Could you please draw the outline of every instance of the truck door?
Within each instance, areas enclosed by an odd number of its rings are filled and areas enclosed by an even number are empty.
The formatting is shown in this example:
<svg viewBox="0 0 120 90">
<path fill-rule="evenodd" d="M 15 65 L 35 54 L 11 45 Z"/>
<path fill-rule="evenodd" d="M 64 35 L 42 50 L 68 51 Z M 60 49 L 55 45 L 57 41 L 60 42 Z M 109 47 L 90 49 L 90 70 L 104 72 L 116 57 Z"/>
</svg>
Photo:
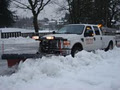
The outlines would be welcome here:
<svg viewBox="0 0 120 90">
<path fill-rule="evenodd" d="M 98 27 L 97 26 L 93 26 L 93 28 L 95 32 L 94 39 L 95 49 L 101 49 L 102 47 L 102 36 Z"/>
<path fill-rule="evenodd" d="M 91 26 L 86 26 L 84 34 L 84 44 L 85 50 L 91 51 L 92 49 L 93 51 L 95 46 L 94 45 L 94 36 L 93 38 L 94 34 L 93 30 Z"/>
</svg>

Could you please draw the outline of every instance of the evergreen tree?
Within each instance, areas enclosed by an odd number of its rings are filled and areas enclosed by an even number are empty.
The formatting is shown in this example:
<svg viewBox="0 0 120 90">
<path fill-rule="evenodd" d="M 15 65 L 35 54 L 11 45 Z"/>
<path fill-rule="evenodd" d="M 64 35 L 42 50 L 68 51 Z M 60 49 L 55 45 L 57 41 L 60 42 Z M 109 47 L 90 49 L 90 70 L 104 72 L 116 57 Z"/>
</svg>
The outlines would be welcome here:
<svg viewBox="0 0 120 90">
<path fill-rule="evenodd" d="M 101 23 L 107 26 L 107 25 L 109 21 L 109 16 L 110 18 L 109 14 L 110 16 L 110 9 L 109 11 L 110 4 L 110 0 L 95 0 L 94 5 L 95 9 L 94 10 L 94 15 L 95 19 L 94 17 L 94 22 L 98 24 Z"/>
<path fill-rule="evenodd" d="M 71 3 L 71 7 L 70 5 L 71 9 L 71 19 L 70 17 L 71 21 L 70 23 L 79 23 L 80 21 L 80 17 L 79 19 L 80 15 L 80 11 L 79 13 L 80 7 L 80 0 L 73 0 Z"/>
<path fill-rule="evenodd" d="M 10 0 L 0 0 L 0 27 L 8 27 L 12 25 L 14 23 L 13 16 L 12 12 L 9 10 Z"/>
<path fill-rule="evenodd" d="M 94 14 L 93 10 L 94 11 L 93 7 L 93 3 L 92 0 L 87 1 L 89 0 L 81 0 L 81 7 L 79 12 L 81 12 L 80 22 L 83 23 L 94 23 L 92 22 L 93 20 L 93 12 Z"/>
<path fill-rule="evenodd" d="M 115 20 L 120 20 L 120 0 L 88 0 L 90 1 L 86 0 L 67 0 L 69 8 L 69 14 L 65 14 L 67 15 L 67 20 L 68 18 L 69 23 L 87 23 L 100 24 L 100 23 L 106 26 L 111 27 L 112 27 L 112 22 L 113 18 Z"/>
<path fill-rule="evenodd" d="M 91 17 L 93 14 L 93 4 L 92 0 L 87 1 L 89 0 L 67 0 L 69 7 L 69 18 L 68 18 L 69 20 L 68 19 L 69 23 L 92 23 L 92 21 L 91 21 L 93 17 Z M 67 15 L 66 13 L 67 17 L 68 17 L 68 13 Z"/>
<path fill-rule="evenodd" d="M 117 21 L 119 21 L 120 19 L 120 0 L 111 0 L 109 10 L 110 14 L 109 15 L 109 22 L 111 22 L 107 24 L 111 27 L 112 27 L 112 25 L 116 22 L 112 22 L 112 20 Z"/>
<path fill-rule="evenodd" d="M 117 21 L 118 20 L 120 19 L 119 17 L 120 11 L 120 0 L 100 0 L 102 1 L 98 0 L 95 0 L 95 13 L 94 17 L 96 17 L 96 19 L 94 19 L 98 22 L 96 23 L 101 23 L 108 27 L 112 27 L 113 23 L 112 21 L 113 19 Z"/>
</svg>

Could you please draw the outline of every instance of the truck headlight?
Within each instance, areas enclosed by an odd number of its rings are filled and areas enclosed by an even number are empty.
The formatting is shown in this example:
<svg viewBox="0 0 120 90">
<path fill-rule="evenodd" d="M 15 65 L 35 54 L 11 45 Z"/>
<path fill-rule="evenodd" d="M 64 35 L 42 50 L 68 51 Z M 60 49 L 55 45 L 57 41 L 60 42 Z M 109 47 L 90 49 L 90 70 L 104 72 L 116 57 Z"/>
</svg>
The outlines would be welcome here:
<svg viewBox="0 0 120 90">
<path fill-rule="evenodd" d="M 51 40 L 55 38 L 54 36 L 50 36 L 46 37 L 46 39 Z"/>
<path fill-rule="evenodd" d="M 39 36 L 33 36 L 32 39 L 38 40 L 39 38 Z"/>
<path fill-rule="evenodd" d="M 63 44 L 65 46 L 69 46 L 70 45 L 70 41 L 64 41 Z"/>
</svg>

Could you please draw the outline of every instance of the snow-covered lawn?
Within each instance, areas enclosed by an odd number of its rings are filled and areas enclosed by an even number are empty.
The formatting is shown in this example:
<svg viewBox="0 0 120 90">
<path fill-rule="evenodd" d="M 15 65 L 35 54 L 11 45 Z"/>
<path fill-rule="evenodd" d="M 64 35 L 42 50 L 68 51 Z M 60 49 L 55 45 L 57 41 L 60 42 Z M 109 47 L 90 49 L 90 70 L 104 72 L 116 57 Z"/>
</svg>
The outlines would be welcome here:
<svg viewBox="0 0 120 90">
<path fill-rule="evenodd" d="M 116 48 L 115 46 L 114 50 L 106 52 L 105 52 L 102 50 L 98 50 L 93 53 L 94 52 L 89 52 L 83 51 L 78 53 L 75 58 L 72 58 L 70 55 L 65 57 L 60 56 L 44 57 L 40 59 L 28 59 L 24 62 L 21 62 L 18 67 L 18 68 L 15 73 L 11 74 L 4 75 L 0 75 L 0 90 L 120 90 L 120 48 Z M 36 41 L 33 41 L 28 38 L 16 38 L 12 39 L 4 40 L 4 42 L 9 43 L 18 43 L 22 42 L 23 43 L 27 43 L 31 42 L 36 43 Z M 4 72 L 5 74 L 6 63 L 0 60 L 0 65 L 3 65 L 0 70 L 5 70 Z"/>
</svg>

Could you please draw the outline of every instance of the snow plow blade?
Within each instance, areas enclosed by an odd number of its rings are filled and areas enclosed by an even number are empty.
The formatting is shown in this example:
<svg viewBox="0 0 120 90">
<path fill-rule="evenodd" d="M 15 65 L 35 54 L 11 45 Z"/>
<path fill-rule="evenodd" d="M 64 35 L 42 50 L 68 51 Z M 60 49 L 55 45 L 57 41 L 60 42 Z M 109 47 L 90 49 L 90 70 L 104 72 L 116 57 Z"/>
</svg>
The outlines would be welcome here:
<svg viewBox="0 0 120 90">
<path fill-rule="evenodd" d="M 8 67 L 11 67 L 15 65 L 19 64 L 20 61 L 24 61 L 29 58 L 42 58 L 42 55 L 40 54 L 3 54 L 1 58 L 4 59 L 6 59 L 8 64 Z"/>
</svg>

